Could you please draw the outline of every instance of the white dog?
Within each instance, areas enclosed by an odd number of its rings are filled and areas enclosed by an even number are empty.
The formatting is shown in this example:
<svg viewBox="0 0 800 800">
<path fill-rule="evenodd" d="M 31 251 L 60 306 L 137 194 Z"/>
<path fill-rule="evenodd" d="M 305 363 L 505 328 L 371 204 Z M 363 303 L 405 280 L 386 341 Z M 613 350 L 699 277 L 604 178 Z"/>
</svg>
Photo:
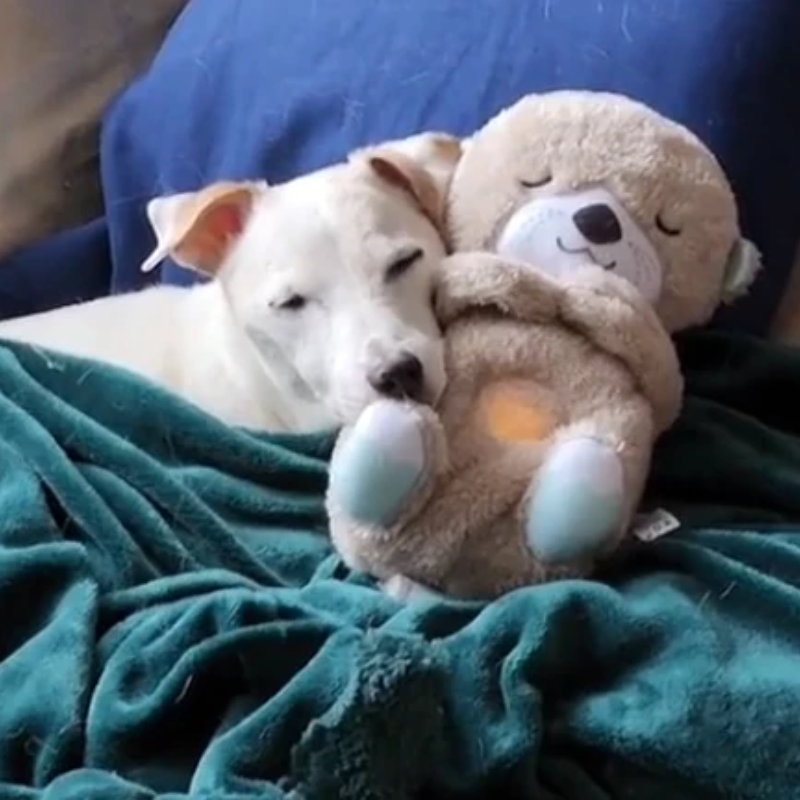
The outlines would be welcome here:
<svg viewBox="0 0 800 800">
<path fill-rule="evenodd" d="M 350 421 L 380 394 L 434 401 L 444 388 L 443 354 L 431 298 L 444 247 L 437 228 L 446 181 L 460 153 L 456 141 L 433 133 L 362 151 L 339 164 L 274 187 L 261 183 L 218 183 L 197 192 L 157 198 L 147 208 L 158 246 L 142 267 L 149 271 L 168 256 L 212 279 L 193 288 L 160 286 L 0 323 L 0 336 L 126 367 L 184 396 L 228 423 L 260 429 L 306 431 Z"/>
</svg>

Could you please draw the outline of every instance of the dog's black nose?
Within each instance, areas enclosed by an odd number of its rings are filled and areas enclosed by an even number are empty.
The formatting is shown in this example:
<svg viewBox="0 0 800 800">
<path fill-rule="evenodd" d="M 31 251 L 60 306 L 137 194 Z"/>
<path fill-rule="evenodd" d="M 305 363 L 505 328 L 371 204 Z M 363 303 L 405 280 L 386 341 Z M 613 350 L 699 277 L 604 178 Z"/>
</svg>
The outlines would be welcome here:
<svg viewBox="0 0 800 800">
<path fill-rule="evenodd" d="M 598 203 L 579 209 L 573 216 L 573 221 L 580 232 L 591 244 L 600 245 L 610 244 L 620 241 L 622 237 L 622 231 L 620 223 L 614 211 L 606 204 Z"/>
<path fill-rule="evenodd" d="M 424 372 L 422 363 L 417 357 L 407 354 L 389 366 L 378 371 L 369 379 L 371 385 L 377 392 L 386 397 L 397 399 L 421 400 L 424 386 Z"/>
</svg>

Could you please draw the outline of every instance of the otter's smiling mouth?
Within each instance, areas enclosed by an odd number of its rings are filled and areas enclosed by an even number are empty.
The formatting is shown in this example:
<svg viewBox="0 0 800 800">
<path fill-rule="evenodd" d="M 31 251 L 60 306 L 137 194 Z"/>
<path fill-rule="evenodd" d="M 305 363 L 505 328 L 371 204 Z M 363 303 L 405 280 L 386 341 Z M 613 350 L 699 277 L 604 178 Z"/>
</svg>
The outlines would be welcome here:
<svg viewBox="0 0 800 800">
<path fill-rule="evenodd" d="M 556 239 L 556 243 L 559 249 L 566 254 L 573 255 L 586 255 L 595 264 L 606 270 L 613 270 L 617 263 L 615 259 L 606 264 L 603 263 L 597 259 L 589 247 L 581 247 L 571 248 L 566 245 L 559 235 Z"/>
</svg>

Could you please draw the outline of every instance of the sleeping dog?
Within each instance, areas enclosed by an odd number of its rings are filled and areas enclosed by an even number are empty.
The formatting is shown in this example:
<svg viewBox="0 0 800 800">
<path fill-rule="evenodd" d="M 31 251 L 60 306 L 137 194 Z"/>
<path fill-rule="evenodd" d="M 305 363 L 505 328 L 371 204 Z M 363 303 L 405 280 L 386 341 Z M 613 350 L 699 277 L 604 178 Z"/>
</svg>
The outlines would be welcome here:
<svg viewBox="0 0 800 800">
<path fill-rule="evenodd" d="M 424 134 L 398 143 L 357 151 L 347 161 L 274 187 L 261 182 L 217 183 L 198 191 L 153 199 L 146 210 L 158 244 L 142 269 L 154 269 L 166 256 L 210 279 L 192 287 L 158 286 L 0 323 L 0 337 L 114 364 L 136 372 L 177 393 L 230 424 L 280 431 L 309 431 L 353 420 L 363 408 L 382 394 L 434 402 L 444 388 L 443 353 L 431 298 L 444 247 L 437 226 L 447 179 L 460 154 L 457 141 L 438 134 Z"/>
</svg>

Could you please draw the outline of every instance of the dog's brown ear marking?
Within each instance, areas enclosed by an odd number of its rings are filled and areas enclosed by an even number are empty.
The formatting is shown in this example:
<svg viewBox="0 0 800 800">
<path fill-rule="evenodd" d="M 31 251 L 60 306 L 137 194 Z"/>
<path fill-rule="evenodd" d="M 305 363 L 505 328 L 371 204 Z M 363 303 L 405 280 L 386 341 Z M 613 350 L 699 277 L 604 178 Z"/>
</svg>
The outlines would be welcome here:
<svg viewBox="0 0 800 800">
<path fill-rule="evenodd" d="M 377 176 L 391 185 L 408 193 L 437 227 L 441 224 L 441 216 L 444 203 L 444 197 L 430 173 L 406 155 L 387 149 L 373 151 L 366 158 L 368 164 Z"/>
<path fill-rule="evenodd" d="M 410 136 L 403 139 L 365 147 L 351 153 L 348 160 L 367 164 L 379 178 L 409 194 L 439 229 L 442 225 L 446 198 L 451 180 L 462 155 L 463 144 L 460 139 L 445 133 L 432 131 Z"/>
<path fill-rule="evenodd" d="M 460 158 L 463 152 L 463 144 L 462 140 L 450 135 L 438 133 L 434 133 L 429 135 L 429 143 L 438 160 L 446 162 L 450 164 L 455 164 Z"/>
<path fill-rule="evenodd" d="M 241 235 L 258 194 L 266 189 L 266 184 L 219 182 L 198 191 L 157 198 L 148 204 L 147 213 L 157 239 L 157 247 L 141 267 L 143 271 L 151 271 L 168 255 L 180 265 L 197 270 L 211 277 L 215 276 L 224 262 L 232 243 Z"/>
<path fill-rule="evenodd" d="M 370 166 L 380 178 L 393 185 L 415 196 L 415 189 L 413 184 L 406 171 L 400 168 L 396 162 L 397 156 L 392 160 L 391 156 L 383 155 L 373 155 L 367 160 Z"/>
</svg>

